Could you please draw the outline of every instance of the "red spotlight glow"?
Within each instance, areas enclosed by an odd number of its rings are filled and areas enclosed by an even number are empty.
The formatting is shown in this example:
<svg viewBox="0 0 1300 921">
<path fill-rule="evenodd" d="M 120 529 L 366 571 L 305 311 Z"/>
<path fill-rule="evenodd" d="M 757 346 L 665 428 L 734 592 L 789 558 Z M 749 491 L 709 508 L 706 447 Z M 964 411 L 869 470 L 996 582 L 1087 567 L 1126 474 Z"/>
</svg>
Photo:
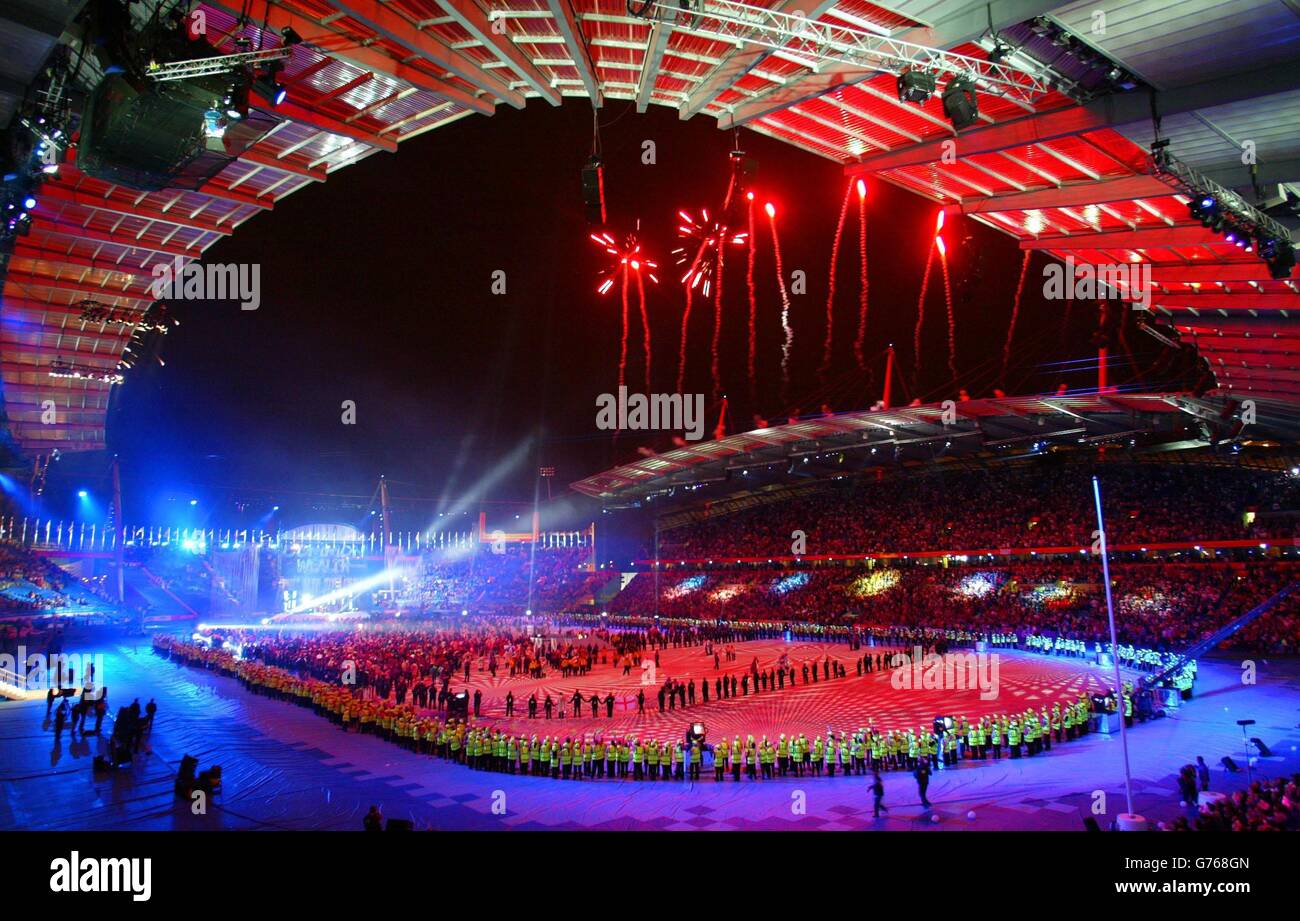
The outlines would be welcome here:
<svg viewBox="0 0 1300 921">
<path fill-rule="evenodd" d="M 936 226 L 936 234 L 944 228 L 945 212 L 941 210 L 937 213 Z"/>
<path fill-rule="evenodd" d="M 940 236 L 935 238 L 935 243 L 941 256 L 946 256 L 946 248 L 943 240 Z"/>
<path fill-rule="evenodd" d="M 776 211 L 774 204 L 770 202 L 767 202 L 764 207 L 767 214 L 770 218 L 774 218 Z"/>
<path fill-rule="evenodd" d="M 856 187 L 859 198 L 865 198 L 866 194 L 866 183 L 860 179 L 856 183 Z"/>
<path fill-rule="evenodd" d="M 746 193 L 747 200 L 752 201 L 753 201 L 754 197 L 754 192 L 750 191 Z"/>
</svg>

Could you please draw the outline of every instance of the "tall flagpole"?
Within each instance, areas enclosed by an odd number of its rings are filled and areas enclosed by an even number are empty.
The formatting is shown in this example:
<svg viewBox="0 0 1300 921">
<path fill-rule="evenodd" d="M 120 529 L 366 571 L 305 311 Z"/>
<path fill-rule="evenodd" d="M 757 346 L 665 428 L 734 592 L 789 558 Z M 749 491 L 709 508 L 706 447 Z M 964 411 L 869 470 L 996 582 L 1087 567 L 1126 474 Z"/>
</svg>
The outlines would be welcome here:
<svg viewBox="0 0 1300 921">
<path fill-rule="evenodd" d="M 1102 511 L 1099 482 L 1098 478 L 1094 474 L 1092 481 L 1100 542 L 1111 645 L 1111 653 L 1114 669 L 1115 684 L 1120 718 L 1120 736 L 1124 767 L 1126 803 L 1126 815 L 1135 816 L 1126 728 L 1123 684 L 1119 662 L 1117 637 L 1108 560 L 1107 540 Z"/>
</svg>

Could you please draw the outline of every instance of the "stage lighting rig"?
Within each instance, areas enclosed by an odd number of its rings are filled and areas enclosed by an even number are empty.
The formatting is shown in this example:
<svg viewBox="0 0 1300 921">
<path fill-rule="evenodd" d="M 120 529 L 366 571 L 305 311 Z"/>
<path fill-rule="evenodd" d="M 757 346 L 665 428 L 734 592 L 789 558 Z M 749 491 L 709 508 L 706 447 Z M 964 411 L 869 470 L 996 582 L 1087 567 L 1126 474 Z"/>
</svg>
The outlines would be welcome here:
<svg viewBox="0 0 1300 921">
<path fill-rule="evenodd" d="M 1216 233 L 1222 233 L 1226 240 L 1246 252 L 1254 252 L 1267 263 L 1272 279 L 1288 279 L 1295 264 L 1295 247 L 1288 229 L 1263 211 L 1250 204 L 1236 192 L 1221 185 L 1171 154 L 1166 139 L 1152 143 L 1150 161 L 1155 175 L 1173 180 L 1181 192 L 1188 197 L 1188 214 L 1204 227 Z"/>
<path fill-rule="evenodd" d="M 291 46 L 287 45 L 276 48 L 242 52 L 160 64 L 152 60 L 146 69 L 146 75 L 155 81 L 163 82 L 226 74 L 241 74 L 260 65 L 285 60 L 291 56 Z"/>
<path fill-rule="evenodd" d="M 628 0 L 627 11 L 634 17 L 673 25 L 680 32 L 697 34 L 715 41 L 728 41 L 739 47 L 754 45 L 817 62 L 895 74 L 918 74 L 906 80 L 922 85 L 926 73 L 935 79 L 963 77 L 981 91 L 1031 103 L 1055 89 L 1070 93 L 1070 81 L 1037 69 L 1027 70 L 1007 62 L 969 56 L 893 38 L 886 28 L 863 22 L 864 28 L 837 17 L 835 21 L 815 20 L 795 11 L 790 13 L 731 0 L 691 0 L 684 6 L 677 0 Z M 919 99 L 922 89 L 905 87 Z"/>
<path fill-rule="evenodd" d="M 55 359 L 50 362 L 48 373 L 50 377 L 64 378 L 87 379 L 113 384 L 119 384 L 123 382 L 124 376 L 116 371 L 110 371 L 97 367 L 79 364 L 60 359 Z"/>
</svg>

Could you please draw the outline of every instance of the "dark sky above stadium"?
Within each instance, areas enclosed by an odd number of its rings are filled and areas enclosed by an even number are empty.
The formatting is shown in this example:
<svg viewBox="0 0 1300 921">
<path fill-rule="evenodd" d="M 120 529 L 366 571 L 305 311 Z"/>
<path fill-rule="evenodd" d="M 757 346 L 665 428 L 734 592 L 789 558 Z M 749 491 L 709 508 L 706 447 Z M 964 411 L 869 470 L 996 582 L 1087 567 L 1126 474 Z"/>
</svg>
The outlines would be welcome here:
<svg viewBox="0 0 1300 921">
<path fill-rule="evenodd" d="M 261 308 L 242 312 L 236 304 L 175 304 L 181 325 L 164 344 L 165 366 L 130 371 L 110 425 L 110 443 L 122 456 L 130 501 L 151 521 L 186 495 L 203 496 L 202 521 L 228 520 L 236 501 L 249 503 L 243 520 L 255 521 L 274 502 L 308 520 L 343 495 L 365 507 L 381 472 L 393 482 L 393 496 L 451 502 L 480 486 L 492 500 L 531 500 L 538 465 L 555 466 L 554 492 L 590 473 L 672 444 L 666 433 L 612 436 L 595 428 L 596 395 L 616 389 L 620 328 L 620 298 L 594 292 L 603 254 L 588 239 L 579 175 L 592 143 L 591 109 L 572 99 L 556 109 L 534 100 L 521 112 L 502 106 L 493 118 L 468 118 L 366 160 L 286 199 L 207 252 L 205 262 L 261 264 Z M 739 142 L 757 161 L 756 198 L 776 202 L 785 272 L 806 271 L 808 292 L 791 298 L 795 343 L 789 400 L 780 401 L 780 303 L 765 217 L 757 216 L 758 402 L 751 406 L 745 377 L 746 315 L 743 250 L 732 250 L 725 281 L 722 375 L 731 399 L 727 431 L 751 429 L 755 412 L 776 423 L 792 411 L 865 409 L 880 396 L 886 344 L 900 346 L 895 400 L 956 396 L 947 367 L 947 323 L 938 263 L 929 289 L 921 371 L 913 386 L 911 344 L 919 288 L 937 205 L 872 179 L 868 205 L 871 376 L 855 372 L 852 354 L 858 291 L 857 227 L 852 207 L 840 253 L 835 364 L 825 387 L 819 381 L 830 245 L 846 182 L 840 166 L 743 129 Z M 618 235 L 640 220 L 646 249 L 661 263 L 661 285 L 647 285 L 657 392 L 673 389 L 683 296 L 672 257 L 678 208 L 716 207 L 725 193 L 732 136 L 707 117 L 684 122 L 661 106 L 639 116 L 629 102 L 611 102 L 600 113 L 610 229 Z M 1020 264 L 1014 240 L 960 218 L 945 228 L 954 293 L 958 369 L 973 395 L 989 395 L 995 382 Z M 1008 391 L 1022 392 L 1092 384 L 1092 371 L 1068 377 L 1046 364 L 1089 357 L 1096 306 L 1076 303 L 1070 314 L 1041 300 L 1041 257 L 1032 262 Z M 687 390 L 708 393 L 712 305 L 695 302 Z M 633 293 L 629 382 L 641 385 L 640 330 Z M 491 294 L 492 272 L 506 271 L 507 294 Z M 344 400 L 355 401 L 357 425 L 341 424 Z M 657 163 L 640 162 L 645 140 L 656 142 Z M 718 406 L 709 404 L 710 432 Z"/>
</svg>

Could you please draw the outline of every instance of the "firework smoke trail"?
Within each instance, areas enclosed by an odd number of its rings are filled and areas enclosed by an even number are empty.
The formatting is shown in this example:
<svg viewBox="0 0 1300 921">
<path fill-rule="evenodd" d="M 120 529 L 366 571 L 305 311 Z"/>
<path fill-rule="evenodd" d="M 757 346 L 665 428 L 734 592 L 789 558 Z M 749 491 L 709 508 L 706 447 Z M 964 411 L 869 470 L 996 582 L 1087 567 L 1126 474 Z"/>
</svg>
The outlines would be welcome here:
<svg viewBox="0 0 1300 921">
<path fill-rule="evenodd" d="M 620 388 L 624 387 L 628 350 L 629 326 L 628 267 L 624 263 L 621 274 L 622 331 L 621 336 L 621 346 L 618 382 Z"/>
<path fill-rule="evenodd" d="M 711 346 L 711 361 L 712 391 L 713 401 L 717 401 L 721 394 L 720 364 L 719 349 L 722 320 L 722 304 L 724 257 L 725 247 L 720 244 L 718 248 L 716 268 L 714 275 L 715 286 L 714 299 L 714 322 Z"/>
<path fill-rule="evenodd" d="M 1013 339 L 1018 317 L 1023 289 L 1032 250 L 1026 250 L 1022 259 L 1022 264 L 1013 304 L 1013 309 L 1004 348 L 999 383 L 1004 386 L 1010 358 Z"/>
<path fill-rule="evenodd" d="M 651 334 L 645 295 L 644 282 L 640 272 L 637 272 L 637 278 L 638 298 L 643 330 L 643 342 L 645 358 L 645 393 L 649 394 L 651 390 L 651 374 L 652 352 Z"/>
<path fill-rule="evenodd" d="M 780 245 L 775 220 L 775 206 L 768 202 L 764 207 L 768 214 L 774 249 L 776 274 L 782 302 L 781 321 L 785 337 L 782 346 L 782 401 L 785 401 L 789 383 L 789 361 L 793 343 L 794 332 L 790 322 L 790 299 L 785 283 Z"/>
<path fill-rule="evenodd" d="M 686 301 L 683 314 L 679 350 L 679 362 L 676 386 L 677 393 L 683 392 L 686 365 L 688 328 L 692 304 L 693 289 L 688 285 L 685 290 Z"/>
<path fill-rule="evenodd" d="M 920 347 L 921 333 L 924 320 L 924 307 L 935 249 L 935 245 L 932 241 L 926 264 L 918 302 L 918 313 L 914 333 L 914 383 L 919 372 L 920 356 Z"/>
<path fill-rule="evenodd" d="M 754 228 L 753 196 L 751 192 L 747 197 L 748 247 L 747 272 L 746 276 L 749 312 L 748 317 L 748 358 L 747 365 L 751 404 L 756 404 L 756 322 L 757 310 L 754 277 L 755 251 Z"/>
<path fill-rule="evenodd" d="M 693 295 L 694 285 L 701 279 L 697 275 L 698 267 L 708 244 L 708 238 L 702 239 L 697 249 L 696 254 L 682 280 L 686 287 L 685 291 L 686 301 L 683 314 L 679 352 L 679 364 L 677 382 L 677 392 L 683 392 L 686 364 L 689 320 L 693 302 Z"/>
<path fill-rule="evenodd" d="M 822 361 L 819 371 L 819 376 L 823 385 L 832 362 L 833 350 L 833 306 L 835 293 L 836 271 L 841 238 L 851 196 L 855 184 L 851 180 L 846 189 L 833 240 L 829 266 L 828 295 L 826 307 L 826 328 Z"/>
<path fill-rule="evenodd" d="M 859 370 L 866 370 L 866 366 L 863 351 L 865 340 L 868 312 L 868 277 L 867 264 L 866 211 L 865 207 L 866 187 L 863 180 L 857 180 L 857 187 L 859 202 L 858 212 L 859 222 L 860 289 L 859 296 L 859 318 L 857 335 L 854 346 L 855 357 Z"/>
<path fill-rule="evenodd" d="M 936 238 L 936 245 L 939 251 L 942 276 L 944 286 L 948 325 L 948 365 L 954 384 L 958 377 L 955 361 L 955 317 L 947 264 L 945 244 L 941 238 Z"/>
</svg>

